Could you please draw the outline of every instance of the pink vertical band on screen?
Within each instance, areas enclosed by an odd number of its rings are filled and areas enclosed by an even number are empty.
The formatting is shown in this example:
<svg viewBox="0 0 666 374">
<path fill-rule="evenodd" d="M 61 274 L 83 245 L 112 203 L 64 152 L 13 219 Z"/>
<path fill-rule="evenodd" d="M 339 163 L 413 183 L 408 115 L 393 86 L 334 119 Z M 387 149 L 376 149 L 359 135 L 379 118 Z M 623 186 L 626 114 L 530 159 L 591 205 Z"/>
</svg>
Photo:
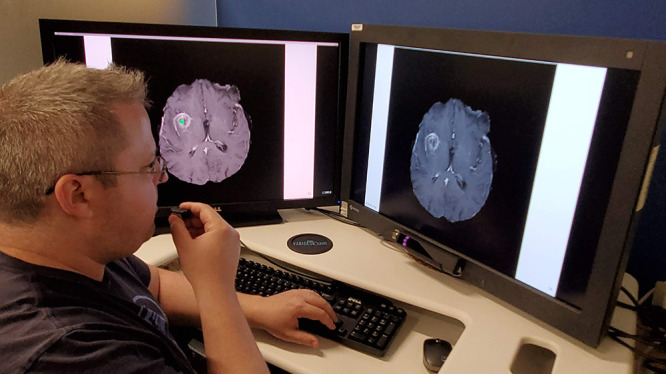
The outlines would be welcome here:
<svg viewBox="0 0 666 374">
<path fill-rule="evenodd" d="M 313 197 L 314 181 L 315 123 L 316 83 L 317 45 L 306 43 L 285 43 L 285 113 L 284 136 L 284 199 L 300 199 Z"/>
<path fill-rule="evenodd" d="M 88 67 L 100 69 L 106 69 L 112 62 L 111 37 L 103 35 L 89 35 L 84 37 L 84 45 L 86 64 Z"/>
</svg>

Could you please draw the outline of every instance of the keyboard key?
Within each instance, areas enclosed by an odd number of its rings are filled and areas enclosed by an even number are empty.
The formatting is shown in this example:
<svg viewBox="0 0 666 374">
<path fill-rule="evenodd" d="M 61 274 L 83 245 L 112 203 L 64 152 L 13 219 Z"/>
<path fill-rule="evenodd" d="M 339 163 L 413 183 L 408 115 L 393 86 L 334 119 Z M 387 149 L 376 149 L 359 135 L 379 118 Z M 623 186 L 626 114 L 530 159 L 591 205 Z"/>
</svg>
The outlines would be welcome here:
<svg viewBox="0 0 666 374">
<path fill-rule="evenodd" d="M 389 336 L 385 334 L 383 334 L 379 339 L 377 342 L 377 346 L 381 349 L 383 349 L 386 345 L 387 341 L 388 343 Z"/>
<path fill-rule="evenodd" d="M 366 334 L 355 332 L 357 331 L 353 331 L 350 335 L 350 337 L 356 340 L 362 341 L 366 339 Z"/>
<path fill-rule="evenodd" d="M 397 325 L 393 322 L 391 322 L 386 328 L 385 333 L 389 335 L 392 334 L 396 326 Z"/>
</svg>

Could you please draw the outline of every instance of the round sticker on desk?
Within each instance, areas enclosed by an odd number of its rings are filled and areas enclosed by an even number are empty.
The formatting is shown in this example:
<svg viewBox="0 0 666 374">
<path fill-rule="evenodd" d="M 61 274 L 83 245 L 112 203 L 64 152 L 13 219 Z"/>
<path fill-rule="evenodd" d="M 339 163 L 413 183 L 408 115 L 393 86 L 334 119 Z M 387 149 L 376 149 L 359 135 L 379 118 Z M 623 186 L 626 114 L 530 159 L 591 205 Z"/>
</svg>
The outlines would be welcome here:
<svg viewBox="0 0 666 374">
<path fill-rule="evenodd" d="M 294 236 L 289 239 L 287 244 L 290 249 L 296 252 L 304 254 L 320 254 L 329 251 L 333 246 L 332 241 L 328 238 L 318 234 L 307 233 L 305 234 L 301 234 Z"/>
</svg>

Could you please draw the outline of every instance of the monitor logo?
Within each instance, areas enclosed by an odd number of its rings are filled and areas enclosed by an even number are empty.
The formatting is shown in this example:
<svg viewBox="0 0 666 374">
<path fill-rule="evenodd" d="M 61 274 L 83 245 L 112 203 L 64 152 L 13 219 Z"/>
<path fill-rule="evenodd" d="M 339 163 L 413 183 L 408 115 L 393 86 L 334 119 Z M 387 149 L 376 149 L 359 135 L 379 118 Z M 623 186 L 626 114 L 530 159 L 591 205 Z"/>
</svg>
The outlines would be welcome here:
<svg viewBox="0 0 666 374">
<path fill-rule="evenodd" d="M 333 245 L 331 240 L 324 236 L 317 234 L 308 233 L 304 234 L 300 234 L 292 237 L 288 240 L 287 245 L 293 251 L 304 254 L 317 254 L 326 252 L 331 249 Z"/>
<path fill-rule="evenodd" d="M 362 304 L 361 300 L 351 297 L 349 297 L 347 301 L 355 303 L 360 305 Z"/>
<path fill-rule="evenodd" d="M 356 206 L 350 204 L 349 207 L 350 210 L 355 212 L 359 212 L 359 209 L 355 207 Z"/>
</svg>

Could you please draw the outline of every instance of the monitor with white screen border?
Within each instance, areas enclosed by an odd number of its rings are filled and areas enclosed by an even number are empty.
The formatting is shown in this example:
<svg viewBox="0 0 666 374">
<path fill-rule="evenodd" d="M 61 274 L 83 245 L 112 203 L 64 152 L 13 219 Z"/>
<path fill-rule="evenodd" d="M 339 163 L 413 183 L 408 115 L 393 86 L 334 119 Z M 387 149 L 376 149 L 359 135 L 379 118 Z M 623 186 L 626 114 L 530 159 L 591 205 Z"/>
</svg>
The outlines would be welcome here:
<svg viewBox="0 0 666 374">
<path fill-rule="evenodd" d="M 341 195 L 347 216 L 386 238 L 405 246 L 414 257 L 475 285 L 590 346 L 597 346 L 606 329 L 618 292 L 649 177 L 650 161 L 656 154 L 666 83 L 666 43 L 654 41 L 354 24 L 351 31 L 348 95 Z"/>
<path fill-rule="evenodd" d="M 336 205 L 339 201 L 341 147 L 348 46 L 348 34 L 336 33 L 81 21 L 41 19 L 40 26 L 44 62 L 49 63 L 60 57 L 103 69 L 111 62 L 143 71 L 147 78 L 151 107 L 148 111 L 157 145 L 169 169 L 169 180 L 159 186 L 158 218 L 163 223 L 171 208 L 184 201 L 201 201 L 216 207 L 226 219 L 236 226 L 282 221 L 276 209 Z"/>
</svg>

